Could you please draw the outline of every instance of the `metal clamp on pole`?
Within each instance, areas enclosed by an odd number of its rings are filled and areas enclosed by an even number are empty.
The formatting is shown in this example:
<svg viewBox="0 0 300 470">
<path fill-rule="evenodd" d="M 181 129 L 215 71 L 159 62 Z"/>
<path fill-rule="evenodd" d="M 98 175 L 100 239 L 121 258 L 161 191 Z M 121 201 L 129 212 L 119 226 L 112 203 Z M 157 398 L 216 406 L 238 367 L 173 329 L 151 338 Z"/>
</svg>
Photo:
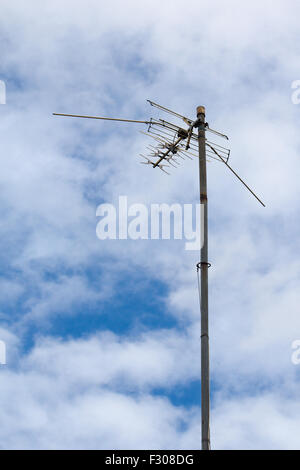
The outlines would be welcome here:
<svg viewBox="0 0 300 470">
<path fill-rule="evenodd" d="M 207 262 L 199 262 L 200 263 L 197 263 L 196 267 L 197 269 L 197 273 L 202 267 L 207 266 L 209 268 L 211 267 L 211 263 Z"/>
</svg>

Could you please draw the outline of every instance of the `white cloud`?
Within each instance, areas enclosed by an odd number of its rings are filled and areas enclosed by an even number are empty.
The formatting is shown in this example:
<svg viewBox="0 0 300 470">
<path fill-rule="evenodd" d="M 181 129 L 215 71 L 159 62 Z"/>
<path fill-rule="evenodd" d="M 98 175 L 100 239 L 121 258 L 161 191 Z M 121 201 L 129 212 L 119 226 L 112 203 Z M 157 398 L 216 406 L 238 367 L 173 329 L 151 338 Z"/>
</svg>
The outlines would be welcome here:
<svg viewBox="0 0 300 470">
<path fill-rule="evenodd" d="M 199 343 L 195 337 L 193 342 L 191 336 L 170 330 L 160 330 L 156 332 L 145 333 L 140 337 L 122 339 L 111 333 L 102 333 L 88 341 L 84 340 L 57 344 L 56 340 L 49 340 L 36 347 L 26 360 L 26 365 L 32 369 L 62 375 L 67 371 L 78 384 L 86 382 L 93 384 L 109 384 L 114 383 L 121 387 L 126 387 L 139 389 L 161 387 L 170 387 L 177 383 L 186 382 L 199 376 L 199 362 L 192 361 L 199 349 Z"/>
<path fill-rule="evenodd" d="M 158 334 L 151 334 L 131 342 L 127 340 L 121 341 L 115 336 L 109 333 L 85 340 L 64 342 L 41 339 L 39 344 L 28 357 L 24 357 L 17 370 L 2 371 L 3 386 L 0 392 L 2 426 L 0 431 L 2 447 L 7 449 L 26 448 L 68 449 L 75 448 L 154 448 L 195 447 L 197 443 L 197 433 L 190 431 L 196 424 L 197 411 L 192 413 L 182 407 L 175 407 L 167 399 L 149 395 L 152 388 L 169 386 L 187 381 L 192 371 L 188 367 L 192 355 L 187 348 L 187 338 L 182 338 L 174 333 L 162 332 Z"/>
<path fill-rule="evenodd" d="M 300 409 L 295 395 L 293 395 L 293 400 L 288 400 L 278 393 L 275 392 L 271 393 L 261 393 L 260 396 L 231 400 L 227 402 L 221 402 L 214 412 L 214 416 L 213 421 L 215 426 L 212 438 L 214 440 L 216 448 L 238 450 L 294 450 L 299 448 L 298 430 L 300 415 Z"/>
</svg>

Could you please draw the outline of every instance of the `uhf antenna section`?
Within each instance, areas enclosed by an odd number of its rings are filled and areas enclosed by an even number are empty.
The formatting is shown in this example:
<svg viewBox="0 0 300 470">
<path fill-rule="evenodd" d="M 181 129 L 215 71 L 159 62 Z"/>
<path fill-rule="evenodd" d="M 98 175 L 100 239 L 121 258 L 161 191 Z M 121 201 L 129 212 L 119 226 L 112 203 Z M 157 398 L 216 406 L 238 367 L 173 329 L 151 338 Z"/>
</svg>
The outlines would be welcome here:
<svg viewBox="0 0 300 470">
<path fill-rule="evenodd" d="M 157 162 L 152 162 L 154 168 L 160 164 L 163 159 L 165 159 L 170 163 L 177 157 L 184 159 L 186 158 L 199 157 L 198 150 L 198 136 L 193 131 L 195 123 L 191 124 L 188 130 L 167 121 L 160 119 L 157 121 L 152 120 L 149 125 L 147 132 L 140 131 L 146 135 L 157 141 L 157 151 L 154 156 L 158 158 Z M 208 157 L 207 161 L 215 160 L 219 162 L 224 161 L 227 163 L 230 155 L 230 150 L 216 143 L 206 140 L 207 147 L 206 152 Z M 222 161 L 210 147 L 216 148 L 216 151 L 222 155 Z"/>
</svg>

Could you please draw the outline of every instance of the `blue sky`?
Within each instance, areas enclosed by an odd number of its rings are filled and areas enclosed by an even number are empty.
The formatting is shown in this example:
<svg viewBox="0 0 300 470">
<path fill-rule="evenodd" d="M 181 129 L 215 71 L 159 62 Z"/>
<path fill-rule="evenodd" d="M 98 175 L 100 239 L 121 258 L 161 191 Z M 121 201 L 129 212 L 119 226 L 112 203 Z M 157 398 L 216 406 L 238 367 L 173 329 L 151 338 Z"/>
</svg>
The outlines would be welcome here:
<svg viewBox="0 0 300 470">
<path fill-rule="evenodd" d="M 139 164 L 138 156 L 149 142 L 140 132 L 144 126 L 52 117 L 57 112 L 143 119 L 162 116 L 145 102 L 148 98 L 193 118 L 197 105 L 205 105 L 210 126 L 230 136 L 231 164 L 267 204 L 264 210 L 221 164 L 208 164 L 209 202 L 210 313 L 212 392 L 211 435 L 214 449 L 300 449 L 299 435 L 300 411 L 298 396 L 300 367 L 291 363 L 291 343 L 300 337 L 299 294 L 300 264 L 297 255 L 299 251 L 299 139 L 300 105 L 293 105 L 291 83 L 299 78 L 299 6 L 296 1 L 254 2 L 245 6 L 236 1 L 189 2 L 182 16 L 182 4 L 174 0 L 172 8 L 160 2 L 117 2 L 76 1 L 46 1 L 42 4 L 29 0 L 24 6 L 12 1 L 2 1 L 0 79 L 7 83 L 6 105 L 0 105 L 2 162 L 0 176 L 1 206 L 0 339 L 7 343 L 7 364 L 0 367 L 0 443 L 4 449 L 112 449 L 196 449 L 200 447 L 199 312 L 195 267 L 199 254 L 184 250 L 184 241 L 118 240 L 100 241 L 96 236 L 96 209 L 101 202 L 117 203 L 119 196 L 127 195 L 129 203 L 198 203 L 197 161 L 187 161 L 168 176 Z"/>
</svg>

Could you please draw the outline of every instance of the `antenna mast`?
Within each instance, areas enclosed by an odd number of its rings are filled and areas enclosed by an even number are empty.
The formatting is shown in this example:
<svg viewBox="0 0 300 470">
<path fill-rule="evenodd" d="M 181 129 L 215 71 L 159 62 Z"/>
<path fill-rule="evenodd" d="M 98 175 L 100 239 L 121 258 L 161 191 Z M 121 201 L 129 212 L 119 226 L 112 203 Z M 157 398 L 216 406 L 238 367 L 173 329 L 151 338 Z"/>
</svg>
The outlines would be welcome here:
<svg viewBox="0 0 300 470">
<path fill-rule="evenodd" d="M 201 332 L 201 400 L 202 420 L 201 424 L 202 434 L 202 450 L 210 450 L 210 390 L 209 367 L 209 328 L 208 305 L 208 238 L 207 187 L 206 152 L 205 121 L 205 107 L 200 105 L 197 109 L 198 127 L 199 168 L 200 204 L 204 214 L 201 240 L 202 244 L 200 248 L 200 262 L 197 266 L 197 270 L 201 272 L 200 293 Z"/>
<path fill-rule="evenodd" d="M 207 130 L 216 136 L 229 140 L 227 136 L 211 128 L 205 120 L 205 106 L 197 106 L 197 119 L 194 121 L 182 115 L 151 101 L 147 100 L 151 106 L 155 107 L 182 120 L 189 128 L 186 129 L 164 120 L 136 120 L 82 115 L 53 113 L 54 115 L 71 117 L 135 123 L 148 124 L 147 132 L 141 132 L 154 139 L 156 146 L 150 144 L 147 148 L 151 152 L 147 156 L 140 154 L 143 159 L 140 163 L 157 168 L 169 175 L 164 168 L 177 167 L 180 159 L 197 157 L 199 162 L 200 204 L 204 212 L 200 252 L 200 261 L 197 265 L 198 282 L 200 302 L 201 326 L 201 429 L 201 450 L 210 450 L 210 384 L 209 361 L 209 326 L 208 303 L 208 269 L 211 265 L 208 261 L 208 244 L 207 177 L 206 162 L 210 159 L 223 163 L 257 200 L 261 205 L 265 207 L 264 203 L 258 197 L 233 169 L 228 163 L 230 150 L 216 143 L 209 141 L 206 137 Z M 193 131 L 198 128 L 198 135 Z"/>
</svg>

